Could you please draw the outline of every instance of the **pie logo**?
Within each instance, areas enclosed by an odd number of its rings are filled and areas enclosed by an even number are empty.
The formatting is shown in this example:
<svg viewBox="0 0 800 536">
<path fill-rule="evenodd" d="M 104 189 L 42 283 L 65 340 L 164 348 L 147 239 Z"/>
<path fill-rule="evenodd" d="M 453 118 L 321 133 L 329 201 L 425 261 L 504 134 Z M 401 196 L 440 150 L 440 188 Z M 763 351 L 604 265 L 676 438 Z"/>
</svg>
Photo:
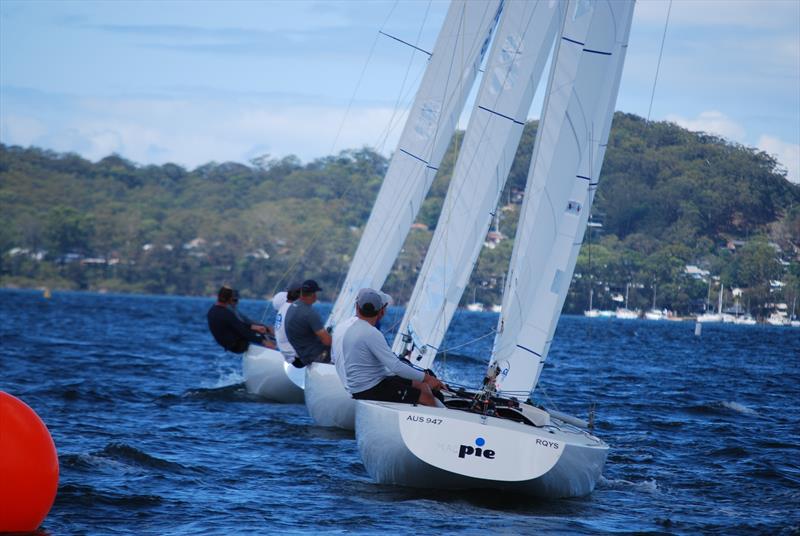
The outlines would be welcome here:
<svg viewBox="0 0 800 536">
<path fill-rule="evenodd" d="M 481 437 L 475 438 L 475 446 L 469 445 L 460 445 L 458 456 L 460 458 L 464 458 L 467 456 L 472 456 L 480 458 L 494 459 L 495 455 L 495 451 L 490 449 L 483 448 L 485 444 L 485 439 Z"/>
</svg>

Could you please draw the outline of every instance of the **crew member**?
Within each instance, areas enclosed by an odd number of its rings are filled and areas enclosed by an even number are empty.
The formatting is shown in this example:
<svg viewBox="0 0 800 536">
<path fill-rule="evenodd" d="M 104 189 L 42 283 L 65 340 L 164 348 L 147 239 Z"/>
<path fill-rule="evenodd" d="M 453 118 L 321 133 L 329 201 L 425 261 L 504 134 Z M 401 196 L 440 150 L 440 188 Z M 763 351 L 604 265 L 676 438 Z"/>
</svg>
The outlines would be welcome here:
<svg viewBox="0 0 800 536">
<path fill-rule="evenodd" d="M 252 328 L 253 326 L 242 321 L 236 316 L 231 307 L 233 298 L 233 289 L 227 286 L 222 286 L 218 293 L 217 302 L 207 311 L 207 318 L 209 329 L 217 343 L 226 350 L 235 353 L 244 353 L 248 348 L 250 344 L 258 344 L 270 348 L 274 348 L 274 344 Z"/>
<path fill-rule="evenodd" d="M 273 306 L 276 310 L 276 314 L 274 322 L 274 330 L 277 347 L 289 364 L 293 363 L 297 355 L 295 350 L 289 341 L 286 334 L 286 324 L 285 320 L 288 309 L 297 299 L 300 295 L 300 291 L 302 283 L 298 282 L 289 285 L 286 291 L 277 294 L 273 299 Z"/>
<path fill-rule="evenodd" d="M 263 335 L 272 332 L 267 326 L 262 323 L 252 320 L 239 310 L 238 306 L 239 300 L 239 291 L 236 289 L 232 289 L 232 298 L 229 307 L 238 319 L 244 323 L 249 325 L 252 330 Z"/>
<path fill-rule="evenodd" d="M 331 362 L 335 364 L 337 373 L 343 385 L 347 385 L 346 378 L 346 373 L 343 356 L 343 341 L 348 329 L 360 318 L 354 313 L 353 316 L 349 317 L 333 327 L 331 353 Z M 381 298 L 383 303 L 392 306 L 393 300 L 391 296 L 381 291 L 377 291 Z M 375 325 L 376 329 L 380 330 L 379 321 Z M 383 313 L 379 316 L 383 317 Z"/>
<path fill-rule="evenodd" d="M 299 369 L 313 362 L 330 362 L 330 348 L 332 341 L 330 334 L 326 330 L 319 314 L 312 306 L 317 300 L 317 293 L 322 290 L 315 280 L 306 280 L 301 284 L 299 296 L 288 308 L 284 319 L 287 338 L 297 355 L 292 364 Z"/>
<path fill-rule="evenodd" d="M 446 385 L 434 376 L 415 368 L 392 353 L 382 333 L 373 326 L 384 316 L 387 303 L 378 291 L 366 288 L 359 291 L 356 302 L 356 314 L 358 318 L 344 335 L 342 352 L 345 374 L 345 387 L 355 399 L 377 400 L 434 406 L 442 406 L 441 402 L 434 396 L 433 390 L 446 389 Z"/>
</svg>

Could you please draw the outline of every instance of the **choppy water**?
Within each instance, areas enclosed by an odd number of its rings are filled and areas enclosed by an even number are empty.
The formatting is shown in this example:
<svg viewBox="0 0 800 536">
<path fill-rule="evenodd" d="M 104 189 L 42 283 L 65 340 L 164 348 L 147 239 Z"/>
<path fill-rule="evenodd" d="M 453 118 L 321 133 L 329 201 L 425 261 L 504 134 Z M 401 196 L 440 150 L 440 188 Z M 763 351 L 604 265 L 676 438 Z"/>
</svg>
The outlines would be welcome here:
<svg viewBox="0 0 800 536">
<path fill-rule="evenodd" d="M 58 447 L 61 476 L 56 502 L 42 528 L 49 534 L 219 534 L 289 532 L 422 533 L 601 533 L 605 532 L 798 534 L 800 521 L 800 329 L 759 326 L 704 325 L 702 337 L 694 337 L 694 324 L 562 317 L 537 398 L 564 411 L 585 416 L 590 403 L 597 403 L 598 434 L 612 446 L 601 484 L 586 498 L 545 502 L 490 492 L 421 491 L 374 484 L 362 468 L 352 434 L 313 426 L 303 405 L 275 405 L 245 393 L 239 359 L 216 348 L 204 324 L 211 299 L 56 293 L 47 301 L 34 291 L 0 291 L 0 388 L 28 402 L 46 422 Z M 469 357 L 449 357 L 442 372 L 446 379 L 476 385 L 484 370 L 483 357 L 493 341 L 488 337 L 454 351 Z M 445 346 L 454 347 L 488 332 L 496 322 L 494 314 L 460 312 Z M 259 317 L 267 302 L 244 301 L 243 310 Z"/>
</svg>

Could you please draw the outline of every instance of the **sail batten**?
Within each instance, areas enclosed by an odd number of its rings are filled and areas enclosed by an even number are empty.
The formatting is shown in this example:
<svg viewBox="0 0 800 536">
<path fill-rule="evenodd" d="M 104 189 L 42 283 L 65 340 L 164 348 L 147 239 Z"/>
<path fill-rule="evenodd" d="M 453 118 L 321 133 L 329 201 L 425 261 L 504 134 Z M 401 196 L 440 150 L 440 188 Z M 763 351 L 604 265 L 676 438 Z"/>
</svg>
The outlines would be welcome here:
<svg viewBox="0 0 800 536">
<path fill-rule="evenodd" d="M 393 346 L 394 352 L 405 353 L 409 337 L 413 342 L 411 361 L 426 368 L 430 366 L 460 301 L 492 220 L 523 131 L 525 117 L 530 106 L 557 31 L 567 12 L 559 2 L 512 0 L 506 2 L 481 84 L 434 235 Z"/>
<path fill-rule="evenodd" d="M 393 156 L 344 282 L 327 321 L 327 326 L 334 326 L 352 314 L 357 293 L 362 287 L 380 288 L 387 277 L 433 180 L 455 129 L 459 117 L 476 78 L 484 53 L 502 8 L 502 0 L 459 0 L 452 2 L 437 40 L 396 150 Z"/>
</svg>

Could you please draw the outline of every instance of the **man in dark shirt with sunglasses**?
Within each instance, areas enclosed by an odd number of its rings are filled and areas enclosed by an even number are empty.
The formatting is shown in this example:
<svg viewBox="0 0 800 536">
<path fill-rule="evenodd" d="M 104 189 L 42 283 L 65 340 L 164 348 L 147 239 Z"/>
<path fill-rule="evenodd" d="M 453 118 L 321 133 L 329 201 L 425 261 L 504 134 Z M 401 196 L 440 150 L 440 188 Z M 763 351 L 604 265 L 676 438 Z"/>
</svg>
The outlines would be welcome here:
<svg viewBox="0 0 800 536">
<path fill-rule="evenodd" d="M 234 289 L 224 285 L 218 292 L 217 302 L 208 310 L 207 317 L 209 328 L 216 342 L 226 350 L 235 353 L 244 353 L 248 348 L 250 344 L 257 344 L 269 348 L 275 348 L 274 343 L 264 337 L 270 328 L 260 325 L 263 330 L 256 324 L 252 324 L 242 321 L 235 312 L 234 295 Z"/>
</svg>

